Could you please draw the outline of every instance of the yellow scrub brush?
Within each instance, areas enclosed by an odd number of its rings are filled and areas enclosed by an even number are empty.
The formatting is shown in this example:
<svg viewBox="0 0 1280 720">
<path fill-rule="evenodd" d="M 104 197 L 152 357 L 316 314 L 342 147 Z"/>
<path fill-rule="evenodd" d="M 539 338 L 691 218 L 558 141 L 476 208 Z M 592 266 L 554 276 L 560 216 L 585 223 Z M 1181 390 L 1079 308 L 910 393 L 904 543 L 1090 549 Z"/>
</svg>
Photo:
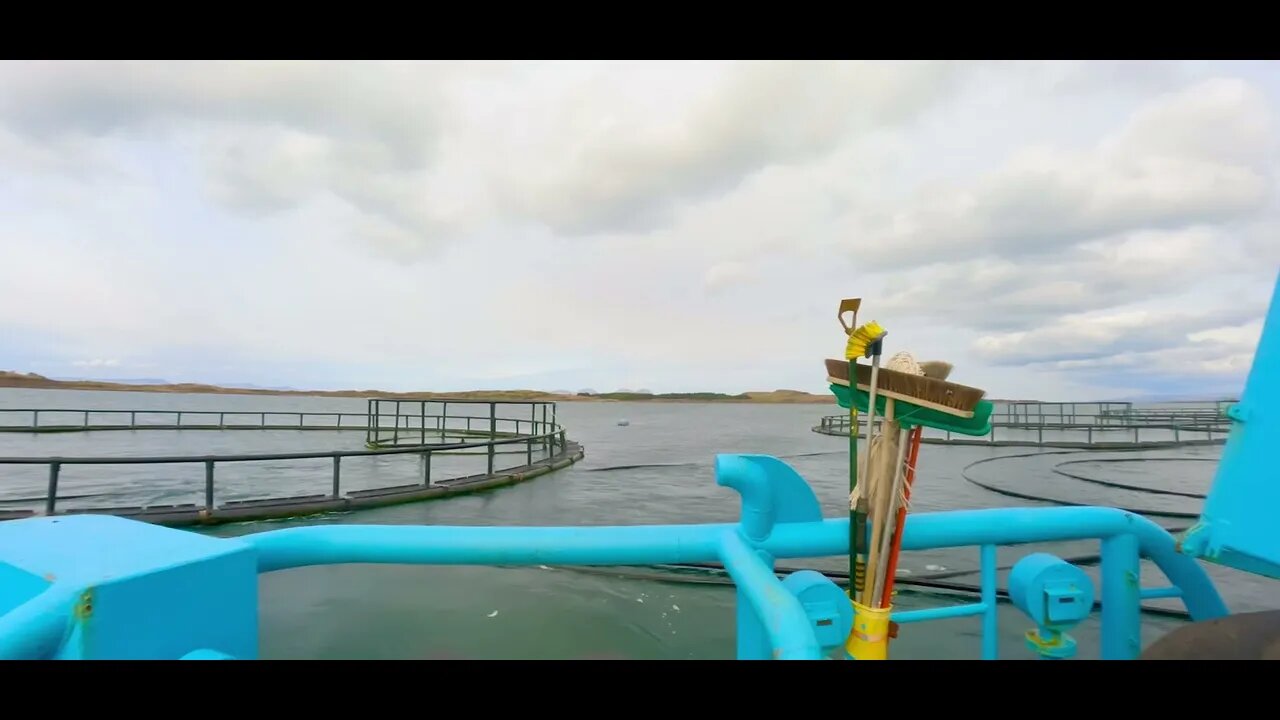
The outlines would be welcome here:
<svg viewBox="0 0 1280 720">
<path fill-rule="evenodd" d="M 883 338 L 887 334 L 886 330 L 874 320 L 857 328 L 849 334 L 847 343 L 845 356 L 846 360 L 852 360 L 857 358 L 870 356 L 873 350 L 872 345 Z M 876 352 L 876 361 L 877 365 L 879 352 Z M 874 349 L 878 351 L 879 347 Z"/>
</svg>

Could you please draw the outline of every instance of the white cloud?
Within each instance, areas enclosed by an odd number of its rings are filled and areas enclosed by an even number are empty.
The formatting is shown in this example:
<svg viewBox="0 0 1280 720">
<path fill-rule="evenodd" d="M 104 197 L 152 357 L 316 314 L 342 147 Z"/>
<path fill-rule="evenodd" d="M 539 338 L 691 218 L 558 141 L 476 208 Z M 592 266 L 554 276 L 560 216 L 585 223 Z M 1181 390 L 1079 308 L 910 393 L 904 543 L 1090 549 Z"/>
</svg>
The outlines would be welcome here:
<svg viewBox="0 0 1280 720">
<path fill-rule="evenodd" d="M 1202 343 L 1225 346 L 1230 348 L 1247 350 L 1256 346 L 1261 336 L 1263 324 L 1261 320 L 1257 320 L 1240 325 L 1214 328 L 1191 333 L 1186 338 L 1193 343 Z"/>
<path fill-rule="evenodd" d="M 72 362 L 71 365 L 76 367 L 97 368 L 105 368 L 116 367 L 121 364 L 119 360 L 112 358 L 109 359 L 97 358 L 86 360 L 77 360 Z"/>
<path fill-rule="evenodd" d="M 1148 377 L 1192 385 L 1198 372 L 1240 381 L 1280 257 L 1276 111 L 1280 84 L 1265 65 L 1180 63 L 311 63 L 12 63 L 0 68 L 0 335 L 0 365 L 26 357 L 121 358 L 154 364 L 157 377 L 261 367 L 260 384 L 334 383 L 440 389 L 489 382 L 561 387 L 743 390 L 786 386 L 822 390 L 821 359 L 842 346 L 833 314 L 839 298 L 858 295 L 907 350 L 956 361 L 958 374 L 1000 396 L 1097 393 Z"/>
<path fill-rule="evenodd" d="M 1047 146 L 1024 147 L 1004 167 L 967 183 L 931 193 L 911 205 L 851 219 L 851 226 L 867 237 L 854 250 L 860 261 L 884 267 L 914 266 L 929 260 L 943 263 L 983 254 L 1015 256 L 1059 251 L 1085 241 L 1145 229 L 1173 230 L 1252 216 L 1264 209 L 1274 188 L 1270 174 L 1275 164 L 1274 114 L 1259 90 L 1239 80 L 1213 79 L 1157 99 L 1134 114 L 1125 125 L 1085 152 Z"/>
<path fill-rule="evenodd" d="M 1145 353 L 1173 348 L 1187 342 L 1200 343 L 1216 337 L 1218 344 L 1244 350 L 1257 341 L 1249 342 L 1251 328 L 1259 323 L 1248 322 L 1247 327 L 1223 327 L 1223 322 L 1239 321 L 1242 316 L 1254 316 L 1253 308 L 1241 310 L 1229 310 L 1211 314 L 1192 314 L 1138 310 L 1069 315 L 1035 329 L 982 336 L 975 341 L 975 348 L 980 355 L 993 362 L 1014 364 L 1095 359 L 1131 353 Z"/>
<path fill-rule="evenodd" d="M 1176 231 L 1146 230 L 1084 242 L 1046 257 L 1031 258 L 995 256 L 930 266 L 889 276 L 891 288 L 880 305 L 894 314 L 959 324 L 982 330 L 1000 330 L 1043 322 L 1056 317 L 1128 305 L 1201 285 L 1203 281 L 1256 270 L 1258 261 L 1232 240 L 1231 233 L 1209 226 L 1198 226 Z"/>
<path fill-rule="evenodd" d="M 734 261 L 718 263 L 709 268 L 704 277 L 704 283 L 709 292 L 717 292 L 729 287 L 754 279 L 755 275 L 752 269 L 743 263 Z"/>
</svg>

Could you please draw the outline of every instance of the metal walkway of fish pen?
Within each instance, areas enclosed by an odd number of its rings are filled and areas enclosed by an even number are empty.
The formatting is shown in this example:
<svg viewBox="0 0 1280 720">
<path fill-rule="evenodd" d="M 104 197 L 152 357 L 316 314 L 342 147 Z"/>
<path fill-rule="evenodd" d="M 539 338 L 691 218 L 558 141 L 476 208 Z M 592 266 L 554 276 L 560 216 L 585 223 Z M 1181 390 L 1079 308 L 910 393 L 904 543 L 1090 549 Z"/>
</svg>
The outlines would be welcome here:
<svg viewBox="0 0 1280 720">
<path fill-rule="evenodd" d="M 1065 402 L 1015 402 L 997 404 L 992 416 L 992 431 L 984 437 L 953 437 L 951 433 L 925 428 L 921 442 L 950 445 L 1019 446 L 1054 448 L 1130 449 L 1223 444 L 1231 425 L 1224 413 L 1230 403 L 1218 402 L 1167 408 L 1135 408 L 1128 402 L 1069 403 Z M 827 435 L 849 437 L 849 414 L 824 416 L 812 432 Z M 859 415 L 859 437 L 865 437 L 865 415 Z"/>
<path fill-rule="evenodd" d="M 581 445 L 567 438 L 566 430 L 556 422 L 555 403 L 539 402 L 423 399 L 370 400 L 367 413 L 339 412 L 215 411 L 88 409 L 0 409 L 0 432 L 53 433 L 110 430 L 154 431 L 159 430 L 296 430 L 364 431 L 364 449 L 287 452 L 148 456 L 54 457 L 0 457 L 0 520 L 55 514 L 102 513 L 176 526 L 275 519 L 354 510 L 467 494 L 519 483 L 575 463 L 585 455 Z M 153 466 L 176 465 L 195 471 L 186 482 L 169 477 L 130 484 L 119 472 L 138 474 Z M 281 470 L 299 471 L 305 464 L 306 489 L 296 493 L 270 492 Z M 67 478 L 67 469 L 87 466 L 114 466 L 117 477 Z M 203 494 L 202 502 L 164 503 L 153 499 L 171 494 Z M 90 497 L 137 503 L 94 506 L 66 505 Z M 458 456 L 484 457 L 483 465 L 465 469 Z M 234 465 L 238 473 L 217 470 Z M 14 416 L 31 423 L 13 424 Z M 169 487 L 155 488 L 156 480 Z M 241 476 L 228 482 L 227 474 Z"/>
</svg>

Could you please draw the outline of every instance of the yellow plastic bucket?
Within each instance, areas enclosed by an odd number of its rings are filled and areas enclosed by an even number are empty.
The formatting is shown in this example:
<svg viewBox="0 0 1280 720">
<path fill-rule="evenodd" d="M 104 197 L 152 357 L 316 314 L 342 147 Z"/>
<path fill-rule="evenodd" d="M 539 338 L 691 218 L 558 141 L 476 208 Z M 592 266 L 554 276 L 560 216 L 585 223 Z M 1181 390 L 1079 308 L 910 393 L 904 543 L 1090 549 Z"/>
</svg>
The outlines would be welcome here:
<svg viewBox="0 0 1280 720">
<path fill-rule="evenodd" d="M 855 613 L 852 630 L 846 644 L 846 652 L 853 660 L 886 660 L 888 655 L 889 627 L 892 606 L 884 608 L 871 608 L 854 601 L 853 605 Z"/>
</svg>

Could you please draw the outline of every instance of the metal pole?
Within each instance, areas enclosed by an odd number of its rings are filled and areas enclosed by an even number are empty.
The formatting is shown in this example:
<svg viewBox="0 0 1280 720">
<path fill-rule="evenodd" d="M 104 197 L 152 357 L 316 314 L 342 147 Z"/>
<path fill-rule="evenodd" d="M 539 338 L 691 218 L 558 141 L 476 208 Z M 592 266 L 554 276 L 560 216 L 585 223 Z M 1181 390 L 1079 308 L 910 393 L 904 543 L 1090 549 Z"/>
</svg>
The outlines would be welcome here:
<svg viewBox="0 0 1280 720">
<path fill-rule="evenodd" d="M 496 438 L 496 405 L 493 401 L 489 403 L 490 415 L 490 425 L 488 451 L 488 475 L 494 474 L 494 459 L 495 447 L 493 443 Z"/>
<path fill-rule="evenodd" d="M 423 485 L 429 487 L 431 483 L 431 452 L 429 450 L 423 454 L 424 465 L 423 476 Z"/>
<path fill-rule="evenodd" d="M 332 497 L 336 499 L 340 496 L 340 466 L 341 456 L 334 455 L 333 460 L 332 487 Z"/>
<path fill-rule="evenodd" d="M 205 505 L 207 510 L 212 511 L 214 507 L 214 460 L 205 460 Z"/>
<path fill-rule="evenodd" d="M 1101 571 L 1102 619 L 1101 658 L 1105 660 L 1122 659 L 1136 659 L 1140 653 L 1140 587 L 1139 544 L 1135 535 L 1123 534 L 1101 540 L 1102 566 Z"/>
<path fill-rule="evenodd" d="M 998 656 L 998 643 L 999 637 L 998 626 L 997 567 L 997 547 L 993 545 L 982 545 L 980 551 L 981 591 L 982 601 L 985 606 L 983 616 L 982 651 L 984 660 L 996 660 Z"/>
<path fill-rule="evenodd" d="M 49 475 L 46 502 L 46 515 L 54 515 L 55 509 L 58 480 L 60 469 L 60 462 L 50 462 Z"/>
</svg>

